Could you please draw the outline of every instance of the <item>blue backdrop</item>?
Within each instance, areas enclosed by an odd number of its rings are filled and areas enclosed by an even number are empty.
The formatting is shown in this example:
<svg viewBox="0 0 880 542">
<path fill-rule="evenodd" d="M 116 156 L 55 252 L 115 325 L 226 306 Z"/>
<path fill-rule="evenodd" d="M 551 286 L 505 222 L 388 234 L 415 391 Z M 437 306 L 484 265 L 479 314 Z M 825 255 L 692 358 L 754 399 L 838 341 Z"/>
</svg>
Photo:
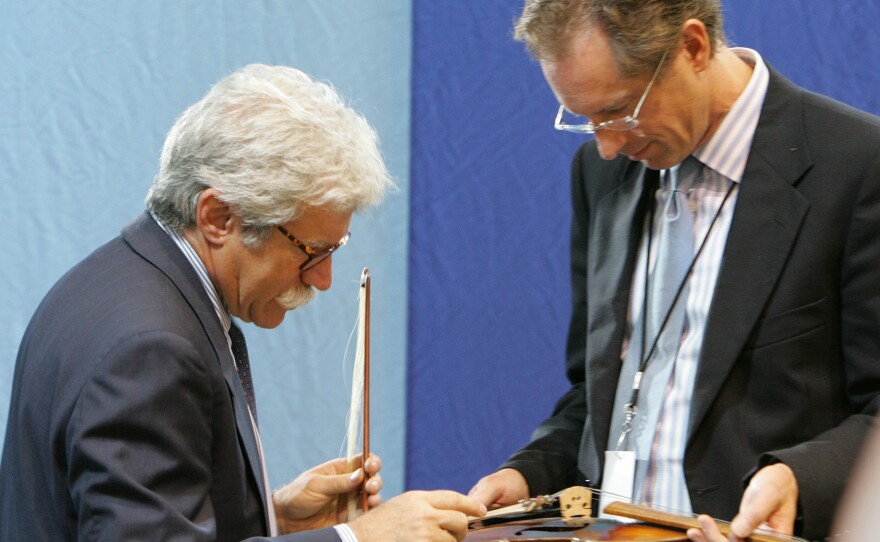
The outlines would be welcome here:
<svg viewBox="0 0 880 542">
<path fill-rule="evenodd" d="M 564 389 L 564 338 L 569 315 L 568 260 L 568 164 L 581 138 L 551 129 L 557 105 L 536 65 L 510 36 L 521 0 L 304 0 L 222 1 L 46 0 L 36 3 L 0 1 L 0 201 L 6 203 L 0 276 L 5 288 L 0 311 L 0 442 L 5 425 L 14 354 L 32 312 L 53 281 L 141 210 L 165 133 L 177 115 L 228 72 L 250 62 L 292 65 L 333 84 L 377 127 L 388 164 L 400 187 L 381 207 L 354 222 L 352 243 L 334 259 L 334 287 L 307 308 L 293 312 L 278 330 L 264 331 L 247 326 L 261 413 L 261 425 L 273 486 L 340 451 L 348 391 L 343 359 L 356 308 L 356 282 L 363 265 L 373 270 L 373 449 L 385 457 L 386 497 L 409 488 L 448 487 L 464 491 L 524 442 Z M 770 63 L 801 85 L 880 114 L 880 37 L 873 26 L 880 18 L 880 3 L 866 1 L 730 0 L 725 11 L 732 43 L 757 48 Z"/>
<path fill-rule="evenodd" d="M 519 0 L 483 0 L 476 2 L 418 0 L 414 3 L 411 176 L 409 356 L 407 458 L 407 486 L 415 488 L 448 487 L 464 491 L 526 441 L 537 423 L 548 415 L 565 387 L 563 349 L 570 303 L 568 281 L 569 161 L 582 137 L 553 131 L 552 122 L 558 105 L 544 83 L 538 66 L 511 37 L 511 27 L 521 5 Z M 880 19 L 880 3 L 855 0 L 816 1 L 788 0 L 731 0 L 726 3 L 727 32 L 732 44 L 758 49 L 766 60 L 798 84 L 880 114 L 880 36 L 874 26 Z"/>
<path fill-rule="evenodd" d="M 36 2 L 0 1 L 0 200 L 5 203 L 0 273 L 4 291 L 0 313 L 0 427 L 5 429 L 14 359 L 24 328 L 41 297 L 70 266 L 113 236 L 143 208 L 143 199 L 156 169 L 164 136 L 177 116 L 222 77 L 247 63 L 288 64 L 333 84 L 377 128 L 388 165 L 401 188 L 372 213 L 354 220 L 351 243 L 334 256 L 334 287 L 309 306 L 292 313 L 276 331 L 245 325 L 261 414 L 261 430 L 272 485 L 277 486 L 308 467 L 339 455 L 344 436 L 350 383 L 342 362 L 357 310 L 357 288 L 361 267 L 370 266 L 373 276 L 375 331 L 373 341 L 374 418 L 383 420 L 372 432 L 373 447 L 386 458 L 384 474 L 389 495 L 402 490 L 404 466 L 406 265 L 411 4 L 397 0 L 332 0 L 263 1 L 169 0 L 43 0 Z"/>
</svg>

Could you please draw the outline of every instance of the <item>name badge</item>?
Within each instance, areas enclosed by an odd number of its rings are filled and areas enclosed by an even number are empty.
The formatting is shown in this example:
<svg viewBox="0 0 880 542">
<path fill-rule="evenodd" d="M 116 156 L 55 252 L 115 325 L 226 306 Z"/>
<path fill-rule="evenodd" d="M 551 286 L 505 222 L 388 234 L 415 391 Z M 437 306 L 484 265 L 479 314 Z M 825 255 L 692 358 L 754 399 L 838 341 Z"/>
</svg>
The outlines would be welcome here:
<svg viewBox="0 0 880 542">
<path fill-rule="evenodd" d="M 636 451 L 605 451 L 605 462 L 599 508 L 599 517 L 629 522 L 634 520 L 604 513 L 605 506 L 611 502 L 617 501 L 631 503 L 633 492 L 636 463 Z"/>
</svg>

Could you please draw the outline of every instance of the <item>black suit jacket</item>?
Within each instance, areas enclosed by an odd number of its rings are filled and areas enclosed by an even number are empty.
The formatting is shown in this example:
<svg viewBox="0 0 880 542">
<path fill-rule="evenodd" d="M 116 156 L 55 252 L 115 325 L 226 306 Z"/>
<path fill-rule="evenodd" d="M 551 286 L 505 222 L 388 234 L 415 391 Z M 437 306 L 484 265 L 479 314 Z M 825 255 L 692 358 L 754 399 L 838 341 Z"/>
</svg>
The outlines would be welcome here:
<svg viewBox="0 0 880 542">
<path fill-rule="evenodd" d="M 40 305 L 26 331 L 18 355 L 0 474 L 0 538 L 3 542 L 42 540 L 202 540 L 235 541 L 268 534 L 267 514 L 256 440 L 226 338 L 213 308 L 192 267 L 173 242 L 146 213 L 124 229 L 122 235 L 94 252 L 59 280 Z M 333 528 L 289 537 L 298 541 L 339 541 Z"/>
<path fill-rule="evenodd" d="M 799 483 L 804 536 L 824 537 L 855 457 L 880 401 L 880 123 L 877 118 L 798 88 L 771 70 L 770 82 L 741 186 L 707 323 L 694 390 L 684 468 L 694 511 L 729 519 L 737 513 L 745 478 L 754 467 L 781 460 L 793 468 Z M 573 163 L 572 289 L 574 306 L 567 350 L 567 373 L 573 387 L 559 401 L 552 416 L 538 427 L 531 442 L 502 466 L 517 468 L 527 477 L 532 493 L 545 493 L 589 479 L 595 486 L 600 484 L 621 359 L 631 281 L 641 229 L 658 174 L 624 158 L 602 162 L 591 141 L 581 148 Z"/>
</svg>

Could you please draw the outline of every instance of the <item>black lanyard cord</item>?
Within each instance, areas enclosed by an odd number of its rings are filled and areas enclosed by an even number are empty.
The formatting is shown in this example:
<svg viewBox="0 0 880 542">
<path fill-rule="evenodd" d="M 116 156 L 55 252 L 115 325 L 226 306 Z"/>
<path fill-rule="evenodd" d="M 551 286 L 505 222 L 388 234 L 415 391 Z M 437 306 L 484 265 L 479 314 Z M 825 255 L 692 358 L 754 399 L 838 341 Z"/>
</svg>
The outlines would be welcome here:
<svg viewBox="0 0 880 542">
<path fill-rule="evenodd" d="M 714 216 L 706 233 L 684 276 L 652 342 L 651 347 L 646 356 L 645 349 L 647 330 L 647 323 L 650 262 L 656 203 L 651 207 L 648 226 L 647 252 L 645 262 L 645 268 L 642 318 L 641 357 L 640 366 L 633 383 L 633 392 L 630 400 L 626 407 L 634 414 L 637 410 L 637 404 L 640 387 L 640 381 L 655 351 L 660 338 L 683 291 L 686 286 L 697 261 L 705 248 L 708 239 L 718 219 L 736 184 L 732 182 Z"/>
</svg>

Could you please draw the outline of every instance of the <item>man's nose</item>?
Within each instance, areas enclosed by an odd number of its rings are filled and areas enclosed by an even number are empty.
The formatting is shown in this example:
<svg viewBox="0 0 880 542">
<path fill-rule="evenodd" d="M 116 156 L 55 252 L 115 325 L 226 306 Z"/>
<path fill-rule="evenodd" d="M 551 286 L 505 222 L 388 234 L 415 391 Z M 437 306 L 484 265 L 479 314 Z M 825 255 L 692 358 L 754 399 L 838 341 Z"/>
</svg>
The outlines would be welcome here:
<svg viewBox="0 0 880 542">
<path fill-rule="evenodd" d="M 313 286 L 319 290 L 324 291 L 328 290 L 332 283 L 332 255 L 329 255 L 313 267 L 311 267 L 302 272 L 300 278 L 302 283 L 309 286 Z"/>
<path fill-rule="evenodd" d="M 607 160 L 611 160 L 617 157 L 625 145 L 629 136 L 629 132 L 606 130 L 596 131 L 595 136 L 599 153 L 602 158 Z"/>
</svg>

